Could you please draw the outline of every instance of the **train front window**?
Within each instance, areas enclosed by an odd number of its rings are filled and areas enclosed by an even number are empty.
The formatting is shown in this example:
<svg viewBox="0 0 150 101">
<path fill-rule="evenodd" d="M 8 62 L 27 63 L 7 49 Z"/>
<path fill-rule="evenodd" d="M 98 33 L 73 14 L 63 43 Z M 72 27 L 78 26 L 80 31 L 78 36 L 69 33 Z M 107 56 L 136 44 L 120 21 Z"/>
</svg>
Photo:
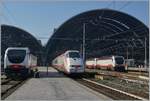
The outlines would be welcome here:
<svg viewBox="0 0 150 101">
<path fill-rule="evenodd" d="M 9 50 L 7 55 L 10 62 L 15 63 L 20 63 L 24 60 L 26 53 L 26 51 L 24 50 Z"/>
<path fill-rule="evenodd" d="M 69 52 L 69 58 L 80 58 L 80 56 L 78 52 Z"/>
<path fill-rule="evenodd" d="M 124 63 L 124 59 L 121 57 L 115 57 L 116 64 L 123 64 Z"/>
</svg>

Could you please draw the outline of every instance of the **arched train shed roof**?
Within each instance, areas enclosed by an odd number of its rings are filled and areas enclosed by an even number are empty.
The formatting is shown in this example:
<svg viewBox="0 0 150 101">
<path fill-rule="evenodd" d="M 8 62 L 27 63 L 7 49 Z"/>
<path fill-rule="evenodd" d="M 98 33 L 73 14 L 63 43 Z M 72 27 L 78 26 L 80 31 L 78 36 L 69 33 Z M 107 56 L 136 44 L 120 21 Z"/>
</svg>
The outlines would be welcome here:
<svg viewBox="0 0 150 101">
<path fill-rule="evenodd" d="M 9 25 L 1 25 L 1 47 L 2 45 L 1 50 L 1 54 L 3 58 L 5 51 L 8 47 L 28 47 L 33 54 L 37 56 L 38 56 L 38 61 L 41 61 L 41 58 L 42 54 L 41 56 L 42 50 L 43 52 L 42 46 L 36 38 L 29 33 L 19 28 Z"/>
<path fill-rule="evenodd" d="M 95 57 L 97 57 L 109 55 L 121 55 L 127 58 L 127 48 L 128 50 L 128 58 L 134 58 L 138 61 L 140 61 L 144 60 L 144 58 L 145 36 L 147 39 L 147 52 L 149 52 L 148 45 L 149 40 L 148 38 L 149 34 L 149 30 L 147 26 L 146 26 L 140 21 L 134 17 L 125 13 L 119 11 L 108 9 L 95 9 L 97 10 L 93 10 L 82 13 L 75 16 L 68 20 L 64 23 L 54 32 L 52 36 L 49 40 L 46 46 L 46 50 L 47 62 L 50 63 L 52 59 L 53 59 L 58 55 L 69 49 L 74 49 L 81 50 L 82 45 L 83 33 L 83 24 L 85 24 L 85 32 L 86 42 L 85 40 L 86 46 L 85 44 L 86 52 L 86 58 Z M 148 54 L 147 57 L 148 59 Z"/>
</svg>

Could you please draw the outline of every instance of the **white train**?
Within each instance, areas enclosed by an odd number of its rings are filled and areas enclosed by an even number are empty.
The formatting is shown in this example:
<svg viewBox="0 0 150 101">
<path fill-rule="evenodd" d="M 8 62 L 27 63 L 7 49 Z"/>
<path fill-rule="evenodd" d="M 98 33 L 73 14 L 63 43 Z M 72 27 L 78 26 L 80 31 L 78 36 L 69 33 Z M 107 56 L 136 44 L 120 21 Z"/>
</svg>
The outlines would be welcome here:
<svg viewBox="0 0 150 101">
<path fill-rule="evenodd" d="M 20 47 L 9 47 L 11 48 L 7 48 L 5 52 L 4 61 L 4 66 L 5 74 L 10 77 L 15 77 L 13 76 L 20 75 L 22 77 L 28 77 L 30 75 L 34 75 L 34 72 L 37 71 L 37 57 L 31 54 L 29 49 L 28 48 Z"/>
<path fill-rule="evenodd" d="M 125 61 L 123 56 L 107 56 L 99 58 L 94 58 L 86 60 L 86 68 L 90 68 L 91 70 L 91 68 L 104 69 L 108 70 L 121 71 L 125 71 Z"/>
<path fill-rule="evenodd" d="M 82 73 L 84 72 L 83 61 L 83 60 L 80 55 L 79 51 L 75 50 L 69 50 L 67 51 L 63 54 L 55 58 L 52 62 L 52 66 L 56 68 L 58 70 L 67 74 L 73 74 Z"/>
<path fill-rule="evenodd" d="M 133 59 L 125 59 L 125 64 L 126 62 L 127 67 L 135 67 L 135 60 Z"/>
</svg>

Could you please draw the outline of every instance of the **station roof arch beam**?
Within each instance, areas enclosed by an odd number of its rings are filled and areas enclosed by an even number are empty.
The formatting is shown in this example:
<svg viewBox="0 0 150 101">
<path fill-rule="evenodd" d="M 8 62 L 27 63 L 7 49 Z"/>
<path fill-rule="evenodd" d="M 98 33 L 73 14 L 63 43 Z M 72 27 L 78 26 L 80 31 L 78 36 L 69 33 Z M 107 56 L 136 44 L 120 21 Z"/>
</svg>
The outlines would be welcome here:
<svg viewBox="0 0 150 101">
<path fill-rule="evenodd" d="M 108 9 L 97 9 L 95 10 L 88 11 L 77 15 L 71 18 L 62 24 L 53 34 L 46 45 L 47 62 L 49 62 L 58 55 L 64 52 L 65 50 L 70 49 L 76 49 L 80 50 L 82 44 L 83 30 L 83 24 L 86 23 L 86 27 L 85 34 L 86 38 L 85 40 L 86 46 L 85 44 L 86 50 L 86 56 L 87 58 L 92 56 L 95 57 L 105 55 L 109 55 L 114 54 L 112 50 L 115 50 L 117 55 L 123 55 L 126 59 L 126 52 L 127 46 L 129 49 L 129 53 L 131 53 L 130 51 L 130 47 L 133 47 L 135 56 L 133 57 L 137 60 L 144 60 L 144 50 L 141 50 L 141 48 L 145 48 L 144 44 L 145 36 L 147 39 L 147 52 L 149 52 L 149 48 L 148 49 L 149 43 L 149 38 L 148 40 L 149 34 L 149 28 L 136 18 L 132 16 L 122 12 L 116 10 Z M 140 52 L 141 54 L 140 59 L 136 54 Z M 121 52 L 118 52 L 120 48 Z M 148 56 L 149 53 L 146 55 Z"/>
</svg>

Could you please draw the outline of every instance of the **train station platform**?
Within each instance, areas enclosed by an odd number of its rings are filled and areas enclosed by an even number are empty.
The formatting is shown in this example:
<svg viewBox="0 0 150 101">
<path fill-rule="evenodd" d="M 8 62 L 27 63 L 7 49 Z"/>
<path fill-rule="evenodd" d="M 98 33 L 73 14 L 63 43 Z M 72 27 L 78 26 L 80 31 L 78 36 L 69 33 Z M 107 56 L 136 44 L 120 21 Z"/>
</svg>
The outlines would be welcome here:
<svg viewBox="0 0 150 101">
<path fill-rule="evenodd" d="M 28 80 L 27 81 L 26 83 L 19 88 L 4 100 L 91 100 L 111 100 L 111 99 L 104 95 L 98 93 L 80 84 L 73 80 L 58 72 L 54 69 L 50 67 L 48 69 L 48 75 L 47 73 L 47 69 L 44 67 L 39 67 L 40 77 L 41 78 L 32 78 Z"/>
</svg>

